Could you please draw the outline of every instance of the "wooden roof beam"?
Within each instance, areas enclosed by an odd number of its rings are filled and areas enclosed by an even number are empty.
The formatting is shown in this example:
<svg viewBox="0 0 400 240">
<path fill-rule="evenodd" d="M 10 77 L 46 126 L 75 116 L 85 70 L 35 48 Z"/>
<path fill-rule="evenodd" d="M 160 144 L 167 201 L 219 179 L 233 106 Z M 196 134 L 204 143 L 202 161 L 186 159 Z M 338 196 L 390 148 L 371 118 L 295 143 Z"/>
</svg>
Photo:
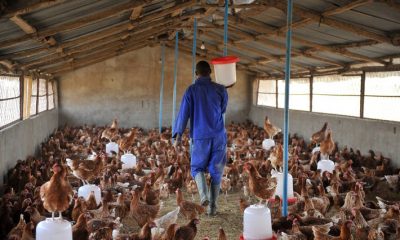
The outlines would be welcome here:
<svg viewBox="0 0 400 240">
<path fill-rule="evenodd" d="M 22 15 L 36 11 L 46 8 L 47 8 L 66 2 L 66 0 L 38 0 L 34 1 L 29 1 L 29 5 L 17 8 L 18 9 L 7 9 L 2 17 L 3 18 L 9 18 L 16 15 Z"/>
<path fill-rule="evenodd" d="M 293 36 L 293 40 L 299 43 L 301 43 L 311 47 L 313 48 L 305 50 L 303 51 L 307 53 L 318 51 L 326 51 L 334 53 L 339 53 L 356 60 L 363 61 L 372 62 L 376 62 L 384 65 L 388 63 L 384 61 L 379 59 L 371 58 L 366 56 L 351 52 L 344 48 L 333 47 L 328 45 L 327 46 L 314 43 L 314 42 L 309 41 L 302 38 Z"/>
<path fill-rule="evenodd" d="M 127 30 L 129 23 L 124 24 L 126 25 L 120 25 L 120 24 L 115 27 L 91 34 L 81 37 L 59 44 L 57 48 L 42 48 L 30 50 L 25 50 L 20 53 L 13 54 L 12 56 L 19 57 L 24 56 L 24 54 L 31 54 L 30 56 L 37 54 L 43 51 L 50 50 L 53 52 L 57 52 L 61 51 L 65 54 L 70 54 L 75 53 L 100 44 L 105 42 L 109 42 L 113 40 L 120 40 L 124 36 L 134 37 L 138 36 L 139 37 L 144 35 L 142 34 L 155 34 L 160 32 L 160 29 L 171 28 L 177 27 L 192 17 L 192 14 L 196 15 L 198 12 L 194 12 L 187 15 L 186 14 L 178 17 L 165 19 L 161 19 L 150 24 L 149 23 L 141 25 L 143 27 L 131 31 Z M 2 58 L 8 57 L 10 55 L 6 55 Z M 2 59 L 1 55 L 0 59 Z"/>
<path fill-rule="evenodd" d="M 174 6 L 169 8 L 165 8 L 164 10 L 157 12 L 153 14 L 148 15 L 141 18 L 140 19 L 132 20 L 131 21 L 132 28 L 138 27 L 138 24 L 146 22 L 150 22 L 155 21 L 159 19 L 174 13 L 175 12 L 179 10 L 182 10 L 186 8 L 195 6 L 197 4 L 197 0 L 190 0 L 188 1 L 183 3 L 177 4 Z"/>
<path fill-rule="evenodd" d="M 294 7 L 294 13 L 304 18 L 308 18 L 316 22 L 320 22 L 321 24 L 325 24 L 329 26 L 353 33 L 363 37 L 375 40 L 381 42 L 392 44 L 392 39 L 384 34 L 379 34 L 368 30 L 362 27 L 351 24 L 341 20 L 333 19 L 329 17 L 325 17 L 322 13 L 316 12 L 310 9 L 305 9 L 295 4 Z M 282 2 L 268 0 L 273 3 L 271 5 L 282 11 L 286 13 L 286 4 Z"/>
<path fill-rule="evenodd" d="M 77 19 L 63 24 L 37 31 L 35 34 L 39 37 L 44 37 L 51 36 L 58 33 L 73 30 L 104 19 L 114 16 L 127 11 L 144 3 L 144 0 L 136 0 L 138 1 L 133 1 L 123 4 L 118 5 L 110 9 L 107 9 L 101 12 L 82 17 Z M 17 43 L 25 41 L 31 38 L 30 34 L 16 38 L 10 39 L 9 40 L 0 42 L 0 47 L 6 47 L 11 46 Z"/>
<path fill-rule="evenodd" d="M 142 48 L 146 46 L 147 45 L 146 41 L 141 43 L 133 45 L 128 48 L 124 49 L 118 49 L 104 52 L 100 52 L 88 55 L 80 59 L 75 60 L 71 63 L 63 64 L 65 65 L 55 67 L 47 68 L 40 68 L 42 71 L 43 69 L 47 72 L 52 73 L 57 73 L 66 71 L 71 70 L 85 66 L 97 63 L 124 53 Z"/>
<path fill-rule="evenodd" d="M 138 6 L 134 8 L 133 8 L 132 12 L 130 16 L 130 20 L 135 20 L 139 18 L 142 13 L 144 5 L 139 5 L 141 6 Z"/>
<path fill-rule="evenodd" d="M 14 16 L 10 18 L 10 20 L 20 27 L 26 34 L 33 34 L 37 32 L 36 28 L 32 26 L 23 19 L 22 18 L 20 15 L 14 15 Z"/>
<path fill-rule="evenodd" d="M 344 66 L 344 64 L 338 63 L 335 62 L 330 60 L 319 57 L 316 57 L 314 58 L 313 54 L 309 52 L 309 53 L 306 54 L 300 51 L 298 51 L 294 50 L 292 54 L 295 54 L 294 57 L 301 55 L 306 57 L 309 58 L 313 58 L 316 60 L 321 61 L 338 66 Z M 230 41 L 228 42 L 234 45 L 234 46 L 238 46 L 244 41 L 240 40 L 236 40 L 238 41 Z M 263 42 L 260 37 L 256 37 L 255 41 L 258 42 Z M 253 36 L 247 33 L 243 32 L 243 34 L 248 34 L 249 36 L 249 38 Z M 296 64 L 293 66 L 301 67 L 303 66 L 297 65 Z M 286 49 L 286 47 L 284 46 L 280 48 L 282 49 Z M 260 35 L 263 37 L 266 35 Z M 210 32 L 206 33 L 209 34 L 210 34 Z M 277 60 L 280 61 L 282 60 Z M 307 67 L 306 69 L 308 69 Z"/>
<path fill-rule="evenodd" d="M 144 31 L 140 30 L 139 32 L 132 35 L 128 35 L 128 38 L 124 38 L 120 35 L 116 37 L 109 37 L 104 40 L 97 41 L 93 43 L 84 44 L 75 48 L 67 49 L 63 50 L 65 54 L 72 58 L 76 58 L 76 55 L 79 55 L 83 53 L 88 52 L 96 51 L 96 49 L 104 49 L 110 46 L 118 46 L 123 47 L 123 46 L 132 42 L 139 43 L 149 38 L 155 34 L 160 35 L 158 34 L 163 34 L 166 30 L 162 31 L 161 32 L 159 28 L 149 27 Z M 44 56 L 45 59 L 37 59 L 31 62 L 24 65 L 27 68 L 37 67 L 39 65 L 44 65 L 48 63 L 51 63 L 55 61 L 55 59 L 64 59 L 60 58 L 48 59 L 48 56 Z M 172 19 L 163 23 L 160 27 L 163 29 L 167 29 L 167 26 L 172 27 L 178 26 L 183 22 L 179 21 L 175 21 L 180 18 Z"/>
<path fill-rule="evenodd" d="M 43 37 L 36 37 L 37 29 L 31 25 L 26 21 L 19 15 L 16 15 L 12 17 L 9 19 L 13 22 L 25 32 L 30 38 L 34 39 L 39 42 L 43 43 L 49 46 L 53 46 L 57 45 L 57 43 L 53 36 Z"/>
<path fill-rule="evenodd" d="M 325 17 L 340 14 L 355 8 L 368 4 L 373 2 L 375 0 L 354 0 L 356 1 L 352 1 L 347 4 L 343 6 L 334 8 L 330 10 L 328 10 L 321 14 Z"/>
<path fill-rule="evenodd" d="M 301 38 L 294 36 L 291 38 L 296 42 L 301 43 L 308 46 L 312 46 L 313 48 L 306 51 L 298 51 L 299 54 L 309 58 L 313 58 L 313 52 L 320 50 L 336 53 L 340 52 L 339 53 L 356 60 L 375 62 L 382 64 L 386 64 L 386 62 L 378 59 L 371 58 L 358 54 L 351 52 L 346 49 L 347 45 L 343 45 L 342 47 L 338 46 L 321 45 Z M 282 30 L 283 27 L 277 29 L 271 34 L 261 34 L 256 37 L 257 42 L 262 39 L 266 39 L 269 40 L 269 38 L 274 36 L 285 37 L 279 34 Z M 367 42 L 357 43 L 353 43 L 354 46 L 366 44 L 374 44 L 378 41 L 374 40 L 368 40 Z M 235 41 L 234 40 L 234 44 L 240 44 L 243 40 Z M 320 61 L 324 58 L 318 57 L 314 58 Z M 343 64 L 339 63 L 334 64 L 343 66 Z M 334 62 L 330 61 L 328 63 L 332 64 Z"/>
</svg>

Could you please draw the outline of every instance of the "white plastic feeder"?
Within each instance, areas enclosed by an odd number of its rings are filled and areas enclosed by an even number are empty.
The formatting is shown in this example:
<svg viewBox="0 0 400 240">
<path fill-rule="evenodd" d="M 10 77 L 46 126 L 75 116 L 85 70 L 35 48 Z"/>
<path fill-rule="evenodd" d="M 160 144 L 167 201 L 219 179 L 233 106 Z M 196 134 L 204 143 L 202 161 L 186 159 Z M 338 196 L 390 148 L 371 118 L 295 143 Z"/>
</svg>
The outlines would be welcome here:
<svg viewBox="0 0 400 240">
<path fill-rule="evenodd" d="M 283 177 L 284 177 L 283 173 L 279 172 L 272 172 L 272 177 L 278 178 L 277 179 L 277 185 L 274 196 L 275 195 L 278 195 L 282 200 L 283 196 Z M 293 190 L 293 179 L 292 175 L 288 173 L 288 189 L 287 193 L 288 199 L 294 197 Z"/>
<path fill-rule="evenodd" d="M 78 189 L 78 197 L 83 197 L 87 201 L 92 191 L 94 191 L 94 193 L 97 205 L 99 205 L 101 201 L 101 191 L 99 187 L 95 185 L 84 185 Z"/>
<path fill-rule="evenodd" d="M 243 223 L 244 227 L 243 236 L 244 240 L 263 240 L 272 239 L 273 235 L 271 223 L 271 213 L 269 209 L 264 205 L 252 205 L 245 209 L 244 214 L 244 221 Z"/>
<path fill-rule="evenodd" d="M 112 155 L 111 152 L 112 151 L 116 152 L 118 155 L 119 149 L 119 147 L 117 143 L 113 142 L 110 142 L 106 144 L 106 152 L 108 156 L 111 156 Z"/>
<path fill-rule="evenodd" d="M 253 0 L 234 0 L 234 2 L 233 0 L 234 4 L 240 5 L 243 4 L 249 4 L 255 1 Z"/>
<path fill-rule="evenodd" d="M 333 161 L 329 160 L 320 160 L 317 164 L 317 169 L 321 170 L 321 174 L 322 173 L 326 171 L 331 172 L 329 173 L 333 173 L 334 168 L 335 170 L 335 165 Z"/>
<path fill-rule="evenodd" d="M 270 139 L 264 139 L 262 143 L 262 147 L 264 150 L 269 151 L 271 148 L 275 146 L 275 144 L 274 140 Z"/>
<path fill-rule="evenodd" d="M 226 86 L 231 86 L 235 84 L 236 82 L 236 64 L 239 60 L 239 58 L 235 56 L 225 56 L 227 57 L 216 58 L 211 61 L 211 62 L 214 66 L 215 75 L 216 81 L 219 84 Z"/>
<path fill-rule="evenodd" d="M 136 167 L 136 165 L 137 159 L 135 155 L 128 153 L 130 154 L 125 154 L 121 156 L 121 160 L 123 164 L 122 165 L 122 169 L 127 169 Z"/>
<path fill-rule="evenodd" d="M 38 223 L 36 230 L 36 239 L 39 240 L 55 240 L 53 239 L 62 240 L 72 240 L 72 230 L 71 223 L 65 220 L 61 220 L 56 218 L 54 220 L 51 218 L 45 218 L 47 219 Z"/>
<path fill-rule="evenodd" d="M 314 149 L 313 147 L 312 154 L 313 154 L 320 151 L 320 147 L 315 147 Z"/>
</svg>

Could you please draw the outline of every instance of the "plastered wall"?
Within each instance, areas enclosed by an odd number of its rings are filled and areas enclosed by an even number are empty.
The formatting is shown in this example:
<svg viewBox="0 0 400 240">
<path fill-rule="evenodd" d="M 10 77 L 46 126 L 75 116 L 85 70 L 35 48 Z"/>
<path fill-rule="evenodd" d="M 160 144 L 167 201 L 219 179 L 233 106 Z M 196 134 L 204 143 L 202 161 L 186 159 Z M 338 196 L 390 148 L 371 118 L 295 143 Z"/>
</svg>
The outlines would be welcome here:
<svg viewBox="0 0 400 240">
<path fill-rule="evenodd" d="M 59 80 L 60 108 L 60 124 L 68 123 L 73 125 L 92 124 L 104 125 L 109 124 L 115 116 L 120 120 L 120 124 L 125 127 L 138 126 L 148 129 L 158 127 L 161 68 L 160 58 L 161 47 L 148 47 L 138 50 L 62 75 Z M 229 90 L 229 100 L 226 121 L 243 121 L 247 118 L 251 103 L 251 78 L 243 72 L 237 72 L 237 84 Z M 163 114 L 163 126 L 170 126 L 172 117 L 172 107 L 174 64 L 174 49 L 166 48 Z M 177 111 L 179 111 L 180 102 L 185 89 L 192 83 L 192 60 L 190 55 L 180 53 L 178 65 L 177 96 Z"/>
</svg>

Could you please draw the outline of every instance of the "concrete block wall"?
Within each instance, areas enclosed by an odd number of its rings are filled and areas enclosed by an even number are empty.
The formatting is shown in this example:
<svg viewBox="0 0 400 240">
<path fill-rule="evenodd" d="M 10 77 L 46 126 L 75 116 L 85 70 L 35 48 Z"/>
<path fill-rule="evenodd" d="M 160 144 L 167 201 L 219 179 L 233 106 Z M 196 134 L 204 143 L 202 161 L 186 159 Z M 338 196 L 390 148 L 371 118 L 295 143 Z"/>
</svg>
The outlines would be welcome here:
<svg viewBox="0 0 400 240">
<path fill-rule="evenodd" d="M 359 149 L 363 154 L 367 154 L 368 150 L 372 149 L 376 152 L 381 152 L 383 155 L 391 158 L 394 165 L 400 168 L 400 123 L 369 119 L 363 119 L 351 117 L 325 114 L 291 110 L 289 113 L 290 118 L 289 125 L 289 131 L 292 133 L 297 133 L 301 135 L 308 141 L 313 133 L 319 131 L 322 127 L 324 122 L 328 122 L 333 132 L 333 140 L 339 142 L 339 147 L 341 148 L 346 145 L 355 149 Z M 250 111 L 249 118 L 259 126 L 263 126 L 264 121 L 266 114 L 270 118 L 271 122 L 283 129 L 283 122 L 284 114 L 283 109 L 278 109 L 269 107 L 257 106 L 253 105 Z"/>
<path fill-rule="evenodd" d="M 15 166 L 18 159 L 24 160 L 27 156 L 35 154 L 39 149 L 40 145 L 58 126 L 58 112 L 57 108 L 52 110 L 43 112 L 38 115 L 12 125 L 4 129 L 0 130 L 0 184 L 3 184 L 3 178 L 9 169 Z"/>
<path fill-rule="evenodd" d="M 59 80 L 60 121 L 60 125 L 66 123 L 74 125 L 91 124 L 101 125 L 110 124 L 113 118 L 118 117 L 121 126 L 125 127 L 138 126 L 148 129 L 158 127 L 161 68 L 160 58 L 161 54 L 160 46 L 152 48 L 148 47 L 138 50 L 62 75 Z M 226 121 L 243 121 L 247 118 L 251 103 L 251 78 L 243 72 L 237 72 L 237 84 L 229 90 L 229 103 L 226 117 Z M 174 64 L 174 50 L 167 47 L 166 51 L 163 114 L 163 126 L 170 126 L 172 117 L 172 107 Z M 185 90 L 192 82 L 192 63 L 191 56 L 180 52 L 179 56 L 177 88 L 177 106 L 176 111 L 178 112 L 182 96 Z M 197 61 L 202 60 L 197 57 Z"/>
</svg>

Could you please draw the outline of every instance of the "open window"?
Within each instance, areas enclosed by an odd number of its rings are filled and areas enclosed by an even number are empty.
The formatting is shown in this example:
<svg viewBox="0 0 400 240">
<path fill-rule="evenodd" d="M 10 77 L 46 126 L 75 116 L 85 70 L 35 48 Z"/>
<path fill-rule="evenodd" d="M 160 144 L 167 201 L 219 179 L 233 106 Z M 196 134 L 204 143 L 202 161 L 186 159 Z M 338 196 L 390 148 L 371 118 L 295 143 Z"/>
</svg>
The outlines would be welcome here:
<svg viewBox="0 0 400 240">
<path fill-rule="evenodd" d="M 394 72 L 376 72 L 366 73 L 365 84 L 364 112 L 364 117 L 378 119 L 396 121 L 400 121 L 400 111 L 397 109 L 400 105 L 400 71 Z"/>
<path fill-rule="evenodd" d="M 20 77 L 18 76 L 0 76 L 0 128 L 8 125 L 21 119 L 21 98 Z"/>
<path fill-rule="evenodd" d="M 317 112 L 334 114 L 352 116 L 360 116 L 360 102 L 361 76 L 351 76 L 332 75 L 328 76 L 324 76 L 314 77 L 313 82 L 313 112 Z"/>
</svg>

